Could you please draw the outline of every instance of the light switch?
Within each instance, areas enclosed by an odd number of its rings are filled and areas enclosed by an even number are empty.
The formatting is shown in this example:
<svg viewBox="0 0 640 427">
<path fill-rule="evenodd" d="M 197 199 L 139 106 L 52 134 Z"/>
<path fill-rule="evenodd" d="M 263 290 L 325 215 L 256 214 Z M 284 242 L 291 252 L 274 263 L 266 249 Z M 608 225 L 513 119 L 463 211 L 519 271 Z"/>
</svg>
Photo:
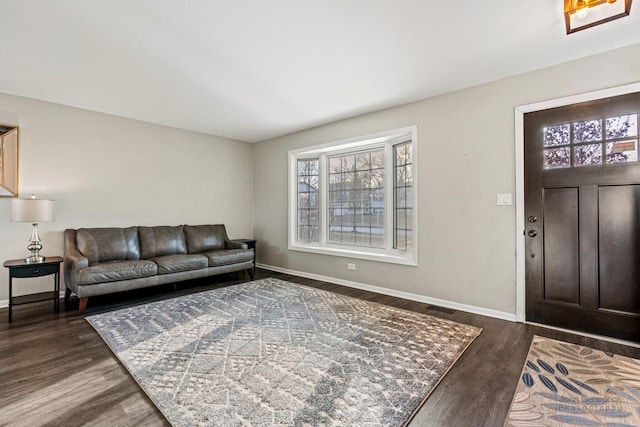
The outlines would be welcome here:
<svg viewBox="0 0 640 427">
<path fill-rule="evenodd" d="M 497 194 L 497 199 L 496 204 L 499 206 L 508 206 L 512 205 L 512 194 Z"/>
</svg>

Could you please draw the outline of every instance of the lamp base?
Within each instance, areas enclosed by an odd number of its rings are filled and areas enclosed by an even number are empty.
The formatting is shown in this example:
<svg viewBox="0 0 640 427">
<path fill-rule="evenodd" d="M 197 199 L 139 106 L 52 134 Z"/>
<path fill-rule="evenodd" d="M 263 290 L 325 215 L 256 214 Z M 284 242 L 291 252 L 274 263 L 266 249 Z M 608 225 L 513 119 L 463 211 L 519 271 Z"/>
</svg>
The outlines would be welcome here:
<svg viewBox="0 0 640 427">
<path fill-rule="evenodd" d="M 29 241 L 27 248 L 31 253 L 30 257 L 25 258 L 25 263 L 30 264 L 35 264 L 44 262 L 45 257 L 40 255 L 39 252 L 43 247 L 38 233 L 37 227 L 38 223 L 33 223 L 32 234 Z"/>
</svg>

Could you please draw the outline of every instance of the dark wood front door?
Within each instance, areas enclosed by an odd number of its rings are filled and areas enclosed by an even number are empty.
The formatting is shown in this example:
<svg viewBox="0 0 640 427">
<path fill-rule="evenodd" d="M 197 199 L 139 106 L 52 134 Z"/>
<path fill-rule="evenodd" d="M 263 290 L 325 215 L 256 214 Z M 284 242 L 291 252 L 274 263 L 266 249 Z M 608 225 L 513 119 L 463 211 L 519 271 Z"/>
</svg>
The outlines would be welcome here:
<svg viewBox="0 0 640 427">
<path fill-rule="evenodd" d="M 526 320 L 537 323 L 640 342 L 640 166 L 638 151 L 640 92 L 610 98 L 529 113 L 524 115 L 525 162 Z"/>
</svg>

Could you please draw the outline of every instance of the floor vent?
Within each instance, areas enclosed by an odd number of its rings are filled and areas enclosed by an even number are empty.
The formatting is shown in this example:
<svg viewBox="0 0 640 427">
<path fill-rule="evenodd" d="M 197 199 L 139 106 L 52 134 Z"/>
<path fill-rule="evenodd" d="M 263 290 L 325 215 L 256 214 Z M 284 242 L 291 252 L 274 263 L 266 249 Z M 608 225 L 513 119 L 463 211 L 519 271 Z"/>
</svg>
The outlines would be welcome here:
<svg viewBox="0 0 640 427">
<path fill-rule="evenodd" d="M 428 305 L 426 310 L 430 310 L 442 312 L 449 314 L 454 314 L 456 310 L 440 306 L 432 305 Z"/>
</svg>

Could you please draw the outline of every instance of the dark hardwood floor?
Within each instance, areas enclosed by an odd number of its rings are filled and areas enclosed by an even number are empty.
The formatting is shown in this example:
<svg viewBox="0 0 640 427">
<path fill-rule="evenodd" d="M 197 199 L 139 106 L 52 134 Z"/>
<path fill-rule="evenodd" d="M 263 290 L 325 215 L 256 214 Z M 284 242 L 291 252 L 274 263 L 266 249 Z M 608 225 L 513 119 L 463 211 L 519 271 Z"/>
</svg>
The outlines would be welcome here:
<svg viewBox="0 0 640 427">
<path fill-rule="evenodd" d="M 153 404 L 117 360 L 103 341 L 83 317 L 77 315 L 77 300 L 72 299 L 70 308 L 54 315 L 51 302 L 14 307 L 13 322 L 7 323 L 7 309 L 0 310 L 0 426 L 160 426 L 169 425 Z M 640 349 L 537 327 L 509 322 L 458 311 L 449 313 L 434 309 L 425 304 L 382 295 L 309 279 L 257 269 L 256 279 L 274 277 L 392 306 L 445 318 L 483 328 L 481 333 L 432 393 L 412 422 L 410 426 L 502 426 L 507 413 L 533 334 L 567 341 L 640 359 Z M 175 290 L 173 286 L 164 286 L 120 294 L 90 298 L 87 315 L 247 281 L 248 277 L 243 273 L 236 277 L 232 274 L 179 284 Z"/>
</svg>

